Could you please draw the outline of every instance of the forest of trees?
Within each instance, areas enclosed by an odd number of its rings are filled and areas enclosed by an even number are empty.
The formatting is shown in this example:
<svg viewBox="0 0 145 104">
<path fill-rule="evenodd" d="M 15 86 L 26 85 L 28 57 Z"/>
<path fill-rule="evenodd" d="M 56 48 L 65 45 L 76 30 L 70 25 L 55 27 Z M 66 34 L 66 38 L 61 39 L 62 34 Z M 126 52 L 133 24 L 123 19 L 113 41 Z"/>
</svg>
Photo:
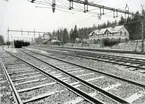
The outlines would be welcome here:
<svg viewBox="0 0 145 104">
<path fill-rule="evenodd" d="M 4 43 L 4 39 L 2 35 L 0 35 L 0 45 L 3 45 Z"/>
<path fill-rule="evenodd" d="M 127 17 L 127 19 L 126 19 L 122 16 L 118 22 L 116 21 L 110 22 L 108 19 L 107 23 L 99 24 L 97 27 L 95 24 L 91 27 L 81 28 L 77 28 L 77 25 L 73 26 L 75 27 L 73 28 L 69 31 L 68 32 L 67 28 L 61 29 L 54 31 L 53 32 L 51 35 L 57 37 L 59 41 L 63 44 L 64 44 L 69 42 L 74 43 L 77 37 L 78 38 L 81 40 L 84 39 L 88 39 L 89 37 L 88 38 L 89 33 L 90 33 L 94 30 L 99 28 L 103 28 L 110 27 L 118 25 L 124 25 L 129 32 L 130 36 L 130 40 L 142 39 L 141 38 L 141 21 L 138 20 L 142 20 L 141 14 L 138 12 L 136 12 L 136 15 L 132 17 Z M 145 17 L 145 11 L 142 11 L 142 13 Z M 144 23 L 145 25 L 145 20 Z M 145 26 L 144 27 L 145 29 Z"/>
</svg>

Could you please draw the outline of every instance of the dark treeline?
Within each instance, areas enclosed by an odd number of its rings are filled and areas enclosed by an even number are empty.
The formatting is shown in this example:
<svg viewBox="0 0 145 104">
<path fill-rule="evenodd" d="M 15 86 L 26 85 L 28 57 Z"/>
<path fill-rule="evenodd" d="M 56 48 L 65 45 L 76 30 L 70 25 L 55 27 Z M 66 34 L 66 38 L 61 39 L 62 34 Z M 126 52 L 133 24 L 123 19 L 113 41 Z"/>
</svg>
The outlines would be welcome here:
<svg viewBox="0 0 145 104">
<path fill-rule="evenodd" d="M 94 25 L 94 26 L 87 28 L 88 27 L 84 28 L 79 28 L 78 30 L 77 25 L 75 25 L 74 28 L 69 31 L 65 28 L 64 29 L 60 29 L 56 31 L 53 31 L 52 34 L 53 37 L 57 37 L 59 41 L 63 44 L 68 43 L 69 42 L 74 43 L 76 39 L 77 38 L 81 40 L 86 39 L 88 39 L 89 32 L 90 34 L 93 30 L 97 29 L 97 26 Z"/>
<path fill-rule="evenodd" d="M 0 35 L 0 45 L 3 45 L 4 43 L 4 39 L 2 35 Z"/>
<path fill-rule="evenodd" d="M 138 12 L 136 12 L 136 15 L 131 17 L 127 17 L 127 19 L 126 19 L 122 16 L 118 22 L 116 21 L 110 22 L 108 19 L 107 23 L 99 24 L 97 27 L 95 24 L 91 27 L 81 28 L 77 28 L 77 25 L 74 26 L 74 28 L 72 28 L 69 32 L 66 28 L 57 30 L 58 31 L 53 31 L 52 36 L 53 36 L 57 37 L 59 41 L 63 44 L 64 44 L 69 42 L 74 43 L 76 39 L 77 38 L 81 40 L 90 38 L 88 36 L 93 30 L 98 29 L 110 27 L 120 25 L 124 25 L 127 29 L 129 31 L 130 37 L 129 36 L 130 40 L 142 39 L 141 38 L 141 21 L 138 20 L 142 20 L 141 14 Z M 142 13 L 145 17 L 145 11 L 142 11 Z M 145 25 L 145 20 L 144 23 Z"/>
</svg>

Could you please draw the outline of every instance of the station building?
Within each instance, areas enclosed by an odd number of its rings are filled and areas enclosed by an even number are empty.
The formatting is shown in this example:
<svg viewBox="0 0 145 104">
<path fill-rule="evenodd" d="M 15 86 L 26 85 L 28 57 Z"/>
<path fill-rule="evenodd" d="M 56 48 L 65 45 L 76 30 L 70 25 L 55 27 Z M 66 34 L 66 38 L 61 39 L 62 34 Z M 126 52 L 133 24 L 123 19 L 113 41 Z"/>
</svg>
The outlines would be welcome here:
<svg viewBox="0 0 145 104">
<path fill-rule="evenodd" d="M 116 26 L 100 29 L 99 29 L 92 31 L 89 35 L 89 41 L 91 42 L 96 41 L 100 41 L 104 39 L 109 39 L 110 41 L 117 40 L 121 42 L 128 41 L 129 39 L 129 34 L 128 30 L 123 26 L 125 25 L 119 25 L 121 26 Z"/>
</svg>

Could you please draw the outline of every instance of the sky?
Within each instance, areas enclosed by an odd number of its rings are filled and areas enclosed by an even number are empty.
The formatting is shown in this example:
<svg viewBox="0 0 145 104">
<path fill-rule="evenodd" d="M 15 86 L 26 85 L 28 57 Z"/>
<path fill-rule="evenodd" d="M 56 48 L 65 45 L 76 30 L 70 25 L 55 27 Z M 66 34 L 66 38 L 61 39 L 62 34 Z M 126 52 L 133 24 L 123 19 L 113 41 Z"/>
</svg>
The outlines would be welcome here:
<svg viewBox="0 0 145 104">
<path fill-rule="evenodd" d="M 78 4 L 74 3 L 74 9 L 70 11 L 70 10 L 66 9 L 68 8 L 68 0 L 56 0 L 56 10 L 54 14 L 49 4 L 53 1 L 51 0 L 35 0 L 37 1 L 41 1 L 41 3 L 37 4 L 32 3 L 27 0 L 8 0 L 8 3 L 4 0 L 0 0 L 0 35 L 3 35 L 7 40 L 7 29 L 14 30 L 29 30 L 33 31 L 34 29 L 37 31 L 51 32 L 55 30 L 63 28 L 67 28 L 69 30 L 75 26 L 76 24 L 79 28 L 84 27 L 88 27 L 93 26 L 93 24 L 97 25 L 105 22 L 108 20 L 112 21 L 117 20 L 119 20 L 120 15 L 121 16 L 126 16 L 123 14 L 119 13 L 119 17 L 117 18 L 113 18 L 113 12 L 112 12 L 105 10 L 105 15 L 99 20 L 97 15 L 98 15 L 100 10 L 99 8 L 89 7 L 89 12 L 87 13 L 83 13 L 83 5 Z M 97 4 L 104 5 L 110 7 L 118 8 L 124 10 L 125 10 L 126 4 L 129 6 L 129 11 L 135 12 L 137 11 L 141 11 L 141 4 L 145 4 L 144 0 L 88 0 L 89 2 L 93 2 Z M 12 38 L 16 38 L 20 37 L 25 38 L 34 37 L 34 34 L 28 35 L 28 33 L 23 33 L 23 36 L 21 36 L 21 33 L 18 33 L 10 32 L 10 37 Z M 39 35 L 37 34 L 35 34 L 35 35 Z"/>
</svg>

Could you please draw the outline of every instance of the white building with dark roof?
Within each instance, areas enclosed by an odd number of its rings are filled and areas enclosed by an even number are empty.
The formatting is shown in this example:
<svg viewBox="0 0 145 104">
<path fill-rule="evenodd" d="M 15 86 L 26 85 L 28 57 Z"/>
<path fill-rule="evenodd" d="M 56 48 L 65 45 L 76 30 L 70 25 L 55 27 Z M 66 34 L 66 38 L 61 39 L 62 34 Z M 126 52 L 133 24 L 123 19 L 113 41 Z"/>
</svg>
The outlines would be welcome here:
<svg viewBox="0 0 145 104">
<path fill-rule="evenodd" d="M 104 39 L 115 40 L 124 41 L 125 40 L 129 40 L 129 34 L 128 30 L 123 26 L 125 25 L 120 25 L 122 26 L 117 26 L 111 27 L 100 29 L 95 30 L 89 34 L 89 41 L 94 41 L 95 40 L 96 41 Z"/>
</svg>

